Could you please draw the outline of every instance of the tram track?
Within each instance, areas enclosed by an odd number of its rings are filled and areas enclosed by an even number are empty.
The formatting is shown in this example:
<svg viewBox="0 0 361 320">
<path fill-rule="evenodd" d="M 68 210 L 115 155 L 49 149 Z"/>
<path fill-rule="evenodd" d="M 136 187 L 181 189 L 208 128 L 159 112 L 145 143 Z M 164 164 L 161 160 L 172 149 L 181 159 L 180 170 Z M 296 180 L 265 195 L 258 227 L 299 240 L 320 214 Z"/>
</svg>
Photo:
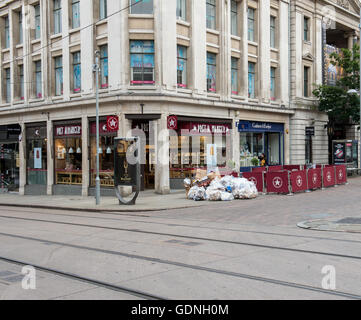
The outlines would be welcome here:
<svg viewBox="0 0 361 320">
<path fill-rule="evenodd" d="M 290 252 L 297 253 L 319 255 L 333 257 L 343 258 L 348 259 L 361 260 L 361 256 L 356 256 L 337 253 L 310 250 L 291 248 L 287 247 L 275 246 L 264 244 L 248 242 L 244 242 L 204 237 L 190 236 L 180 234 L 151 231 L 137 229 L 123 228 L 103 226 L 87 224 L 74 223 L 62 221 L 45 220 L 41 219 L 28 218 L 8 216 L 0 215 L 0 218 L 19 220 L 34 222 L 38 222 L 71 226 L 109 230 L 153 235 L 184 239 L 191 240 L 203 241 L 207 241 L 217 243 L 247 246 L 265 249 L 277 250 Z"/>
<path fill-rule="evenodd" d="M 55 245 L 82 250 L 118 256 L 136 260 L 144 261 L 183 268 L 195 271 L 201 271 L 241 279 L 243 279 L 271 284 L 286 287 L 309 291 L 356 300 L 361 300 L 361 295 L 335 290 L 328 290 L 313 286 L 271 278 L 236 272 L 218 269 L 197 265 L 188 264 L 180 262 L 145 256 L 127 253 L 118 251 L 102 249 L 50 240 L 23 236 L 11 234 L 0 233 L 1 236 L 26 240 Z M 5 257 L 0 255 L 0 260 L 23 265 L 30 265 L 41 270 L 70 277 L 74 279 L 99 285 L 100 286 L 111 288 L 114 290 L 131 293 L 136 296 L 152 298 L 156 300 L 163 299 L 157 296 L 139 291 L 102 282 L 94 279 L 90 279 L 85 277 L 54 269 L 34 264 L 28 261 L 27 262 Z"/>
</svg>

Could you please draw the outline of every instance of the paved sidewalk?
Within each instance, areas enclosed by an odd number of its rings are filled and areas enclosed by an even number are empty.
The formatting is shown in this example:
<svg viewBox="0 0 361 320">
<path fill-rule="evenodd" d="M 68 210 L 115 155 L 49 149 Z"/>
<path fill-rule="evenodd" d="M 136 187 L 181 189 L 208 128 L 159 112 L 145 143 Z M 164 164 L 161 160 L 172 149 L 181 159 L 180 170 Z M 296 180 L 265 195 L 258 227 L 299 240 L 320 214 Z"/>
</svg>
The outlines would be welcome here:
<svg viewBox="0 0 361 320">
<path fill-rule="evenodd" d="M 101 197 L 101 205 L 95 206 L 95 197 L 69 196 L 21 196 L 15 193 L 0 194 L 0 208 L 7 205 L 12 206 L 39 208 L 64 209 L 94 211 L 116 212 L 143 211 L 155 211 L 171 209 L 189 208 L 203 206 L 209 204 L 209 202 L 197 202 L 186 199 L 184 190 L 171 191 L 171 194 L 163 195 L 155 194 L 154 191 L 149 191 L 141 192 L 136 202 L 136 205 L 132 205 L 128 206 L 120 205 L 118 200 L 115 195 L 112 197 Z"/>
</svg>

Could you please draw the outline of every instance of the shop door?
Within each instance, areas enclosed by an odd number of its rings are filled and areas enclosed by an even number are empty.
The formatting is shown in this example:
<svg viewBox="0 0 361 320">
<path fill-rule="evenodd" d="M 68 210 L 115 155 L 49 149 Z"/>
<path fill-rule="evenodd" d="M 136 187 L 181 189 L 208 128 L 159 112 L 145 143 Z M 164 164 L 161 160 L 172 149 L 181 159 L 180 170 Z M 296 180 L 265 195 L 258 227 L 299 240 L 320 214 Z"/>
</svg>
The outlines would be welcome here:
<svg viewBox="0 0 361 320">
<path fill-rule="evenodd" d="M 6 188 L 10 191 L 18 191 L 19 187 L 19 160 L 20 162 L 19 156 L 18 143 L 12 144 L 4 144 L 0 145 L 0 175 L 1 173 L 0 182 L 0 187 L 4 186 Z"/>
<path fill-rule="evenodd" d="M 280 150 L 280 134 L 278 133 L 270 133 L 266 136 L 268 136 L 268 146 L 267 150 L 268 154 L 267 157 L 267 161 L 269 165 L 280 165 L 281 163 Z"/>
</svg>

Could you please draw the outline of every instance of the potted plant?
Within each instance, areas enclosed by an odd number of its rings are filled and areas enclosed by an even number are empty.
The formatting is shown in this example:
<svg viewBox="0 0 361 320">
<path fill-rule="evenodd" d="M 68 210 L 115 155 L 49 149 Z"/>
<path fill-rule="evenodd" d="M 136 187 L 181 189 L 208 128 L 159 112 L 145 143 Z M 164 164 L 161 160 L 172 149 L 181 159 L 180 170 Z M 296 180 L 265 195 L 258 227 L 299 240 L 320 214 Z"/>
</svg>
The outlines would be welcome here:
<svg viewBox="0 0 361 320">
<path fill-rule="evenodd" d="M 251 159 L 251 163 L 254 167 L 259 166 L 259 159 L 256 157 L 255 157 Z"/>
</svg>

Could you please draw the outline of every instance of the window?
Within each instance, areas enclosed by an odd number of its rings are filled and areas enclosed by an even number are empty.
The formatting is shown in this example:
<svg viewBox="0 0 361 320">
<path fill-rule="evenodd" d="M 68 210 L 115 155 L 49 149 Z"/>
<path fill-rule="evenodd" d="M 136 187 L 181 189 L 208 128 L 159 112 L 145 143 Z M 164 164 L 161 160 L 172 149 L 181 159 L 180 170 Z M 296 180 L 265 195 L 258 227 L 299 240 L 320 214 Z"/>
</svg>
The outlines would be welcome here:
<svg viewBox="0 0 361 320">
<path fill-rule="evenodd" d="M 10 35 L 9 22 L 9 18 L 7 17 L 4 18 L 5 30 L 5 48 L 9 48 L 10 46 Z"/>
<path fill-rule="evenodd" d="M 255 72 L 256 66 L 255 68 L 255 63 L 249 62 L 248 67 L 248 97 L 251 98 L 255 98 L 255 79 L 256 75 Z"/>
<path fill-rule="evenodd" d="M 35 39 L 40 39 L 41 35 L 41 30 L 40 9 L 40 5 L 36 5 L 34 8 L 35 14 Z"/>
<path fill-rule="evenodd" d="M 10 103 L 11 99 L 11 79 L 10 68 L 6 68 L 5 71 L 5 85 L 6 83 L 5 92 L 5 99 L 6 103 Z"/>
<path fill-rule="evenodd" d="M 154 77 L 154 41 L 150 40 L 151 41 L 130 41 L 130 50 L 131 72 L 131 85 L 155 84 Z"/>
<path fill-rule="evenodd" d="M 208 52 L 207 53 L 207 91 L 210 92 L 216 92 L 216 73 L 217 75 L 216 68 L 216 54 Z"/>
<path fill-rule="evenodd" d="M 276 48 L 276 18 L 272 16 L 270 18 L 270 44 L 271 48 Z"/>
<path fill-rule="evenodd" d="M 239 59 L 234 57 L 232 57 L 231 60 L 231 83 L 232 89 L 231 87 L 232 93 L 232 94 L 237 95 L 238 95 L 238 69 Z"/>
<path fill-rule="evenodd" d="M 20 100 L 24 100 L 24 69 L 23 65 L 19 65 L 19 94 Z"/>
<path fill-rule="evenodd" d="M 153 0 L 148 0 L 140 2 L 138 1 L 140 0 L 130 0 L 131 7 L 130 8 L 130 13 L 133 14 L 153 14 Z"/>
<path fill-rule="evenodd" d="M 76 52 L 72 54 L 73 66 L 73 90 L 76 94 L 77 93 L 81 91 L 81 71 L 80 52 Z"/>
<path fill-rule="evenodd" d="M 177 8 L 176 10 L 177 18 L 181 19 L 185 21 L 186 21 L 186 1 L 188 0 L 177 0 Z"/>
<path fill-rule="evenodd" d="M 234 0 L 232 0 L 231 3 L 231 34 L 237 36 L 238 34 L 238 2 Z"/>
<path fill-rule="evenodd" d="M 61 57 L 57 57 L 54 59 L 55 65 L 55 95 L 58 96 L 59 96 L 63 94 L 63 72 L 62 57 L 60 56 Z"/>
<path fill-rule="evenodd" d="M 36 61 L 35 64 L 35 94 L 36 98 L 42 98 L 42 76 L 41 61 Z"/>
<path fill-rule="evenodd" d="M 81 27 L 80 26 L 80 0 L 72 0 L 72 27 L 73 29 Z"/>
<path fill-rule="evenodd" d="M 23 42 L 23 26 L 22 17 L 22 13 L 21 10 L 18 14 L 19 28 L 19 44 L 22 44 Z"/>
<path fill-rule="evenodd" d="M 309 41 L 309 21 L 310 19 L 306 17 L 304 17 L 304 41 Z"/>
<path fill-rule="evenodd" d="M 105 45 L 100 47 L 100 84 L 101 88 L 107 88 L 108 86 L 108 49 L 107 45 Z"/>
<path fill-rule="evenodd" d="M 178 45 L 177 48 L 177 81 L 178 87 L 182 88 L 186 88 L 187 86 L 187 47 L 182 46 Z"/>
<path fill-rule="evenodd" d="M 248 40 L 251 41 L 255 41 L 255 9 L 251 8 L 248 8 Z"/>
<path fill-rule="evenodd" d="M 206 0 L 206 24 L 207 28 L 212 29 L 216 29 L 216 0 Z"/>
<path fill-rule="evenodd" d="M 57 34 L 62 32 L 62 15 L 61 0 L 53 0 L 53 10 L 54 34 Z"/>
<path fill-rule="evenodd" d="M 271 99 L 272 101 L 276 100 L 276 68 L 272 67 L 271 66 L 270 73 L 271 78 L 270 81 L 270 93 Z"/>
<path fill-rule="evenodd" d="M 308 97 L 309 95 L 309 69 L 311 68 L 307 67 L 304 67 L 304 97 Z"/>
<path fill-rule="evenodd" d="M 100 20 L 107 18 L 107 0 L 99 0 L 99 19 L 102 19 Z"/>
</svg>

